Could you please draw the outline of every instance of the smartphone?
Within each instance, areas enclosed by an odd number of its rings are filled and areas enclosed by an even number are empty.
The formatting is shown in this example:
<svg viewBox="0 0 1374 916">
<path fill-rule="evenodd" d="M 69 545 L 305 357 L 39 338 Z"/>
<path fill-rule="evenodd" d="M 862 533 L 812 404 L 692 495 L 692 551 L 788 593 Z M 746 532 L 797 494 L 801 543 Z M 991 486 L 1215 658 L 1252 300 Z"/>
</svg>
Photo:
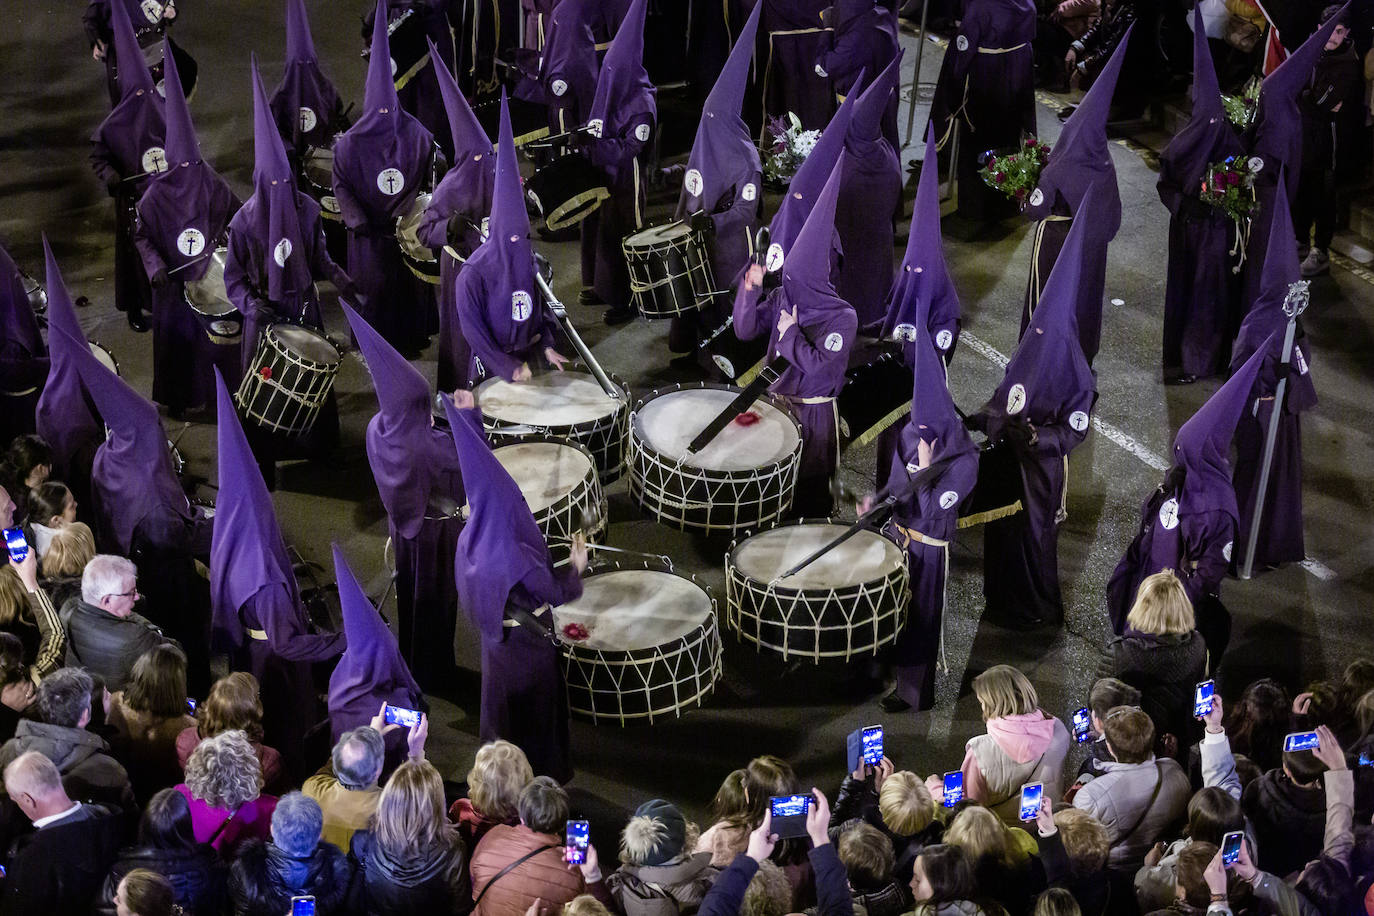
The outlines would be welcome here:
<svg viewBox="0 0 1374 916">
<path fill-rule="evenodd" d="M 862 735 L 862 759 L 864 764 L 868 766 L 880 766 L 884 755 L 883 744 L 883 727 L 879 725 L 864 727 Z"/>
<path fill-rule="evenodd" d="M 3 529 L 7 549 L 11 560 L 17 564 L 23 562 L 27 556 L 29 546 L 21 528 L 16 527 Z"/>
<path fill-rule="evenodd" d="M 385 706 L 384 717 L 385 723 L 399 725 L 409 728 L 417 726 L 421 720 L 419 711 L 402 707 L 393 706 L 389 704 Z"/>
<path fill-rule="evenodd" d="M 944 774 L 943 783 L 943 798 L 942 803 L 944 807 L 951 808 L 958 804 L 964 797 L 963 784 L 963 775 L 961 771 L 953 771 Z"/>
<path fill-rule="evenodd" d="M 1292 752 L 1317 749 L 1319 745 L 1319 738 L 1315 731 L 1292 733 L 1285 736 L 1283 747 L 1283 752 Z"/>
<path fill-rule="evenodd" d="M 1038 815 L 1043 795 L 1043 784 L 1037 783 L 1023 785 L 1021 795 L 1019 817 L 1021 821 L 1034 821 Z"/>
<path fill-rule="evenodd" d="M 1244 835 L 1243 831 L 1233 831 L 1225 834 L 1221 850 L 1222 861 L 1225 866 L 1234 865 L 1239 859 Z"/>
<path fill-rule="evenodd" d="M 589 840 L 589 823 L 585 820 L 567 820 L 565 831 L 565 847 L 564 858 L 566 863 L 572 865 L 581 865 L 586 863 Z"/>
<path fill-rule="evenodd" d="M 1085 743 L 1091 740 L 1092 736 L 1091 727 L 1091 715 L 1088 707 L 1081 707 L 1074 712 L 1072 716 L 1073 737 L 1077 743 Z"/>
<path fill-rule="evenodd" d="M 1201 718 L 1211 713 L 1215 691 L 1215 681 L 1210 679 L 1195 685 L 1194 717 Z"/>
<path fill-rule="evenodd" d="M 1369 752 L 1360 752 L 1358 759 L 1358 765 L 1365 767 L 1374 767 L 1374 760 L 1369 756 Z"/>
<path fill-rule="evenodd" d="M 197 701 L 192 697 L 187 697 L 186 702 L 188 710 L 191 714 L 195 713 L 197 706 Z"/>
<path fill-rule="evenodd" d="M 291 899 L 291 916 L 315 916 L 316 910 L 315 904 L 316 898 L 312 895 L 294 896 Z"/>
<path fill-rule="evenodd" d="M 807 815 L 811 801 L 811 796 L 804 794 L 770 797 L 771 830 L 781 839 L 805 836 Z"/>
</svg>

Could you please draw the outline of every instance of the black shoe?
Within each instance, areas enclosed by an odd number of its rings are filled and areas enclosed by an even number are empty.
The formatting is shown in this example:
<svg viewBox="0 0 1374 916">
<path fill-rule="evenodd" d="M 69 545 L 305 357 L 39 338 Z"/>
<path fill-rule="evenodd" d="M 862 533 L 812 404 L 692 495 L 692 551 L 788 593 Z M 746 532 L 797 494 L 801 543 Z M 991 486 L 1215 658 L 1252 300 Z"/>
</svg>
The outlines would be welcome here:
<svg viewBox="0 0 1374 916">
<path fill-rule="evenodd" d="M 145 316 L 138 310 L 131 310 L 126 313 L 128 324 L 132 330 L 138 333 L 146 333 L 149 329 L 149 325 Z"/>
<path fill-rule="evenodd" d="M 1163 383 L 1167 386 L 1177 386 L 1193 384 L 1198 379 L 1195 375 L 1187 373 L 1179 373 L 1169 374 L 1164 376 Z"/>
<path fill-rule="evenodd" d="M 879 700 L 879 706 L 884 712 L 895 713 L 902 712 L 912 709 L 911 705 L 902 698 L 895 688 Z"/>
<path fill-rule="evenodd" d="M 604 323 L 609 326 L 618 326 L 629 322 L 633 320 L 635 316 L 635 312 L 627 308 L 621 307 L 613 307 L 603 315 Z"/>
<path fill-rule="evenodd" d="M 578 292 L 578 304 L 586 306 L 606 305 L 605 301 L 600 298 L 592 288 L 584 288 Z"/>
</svg>

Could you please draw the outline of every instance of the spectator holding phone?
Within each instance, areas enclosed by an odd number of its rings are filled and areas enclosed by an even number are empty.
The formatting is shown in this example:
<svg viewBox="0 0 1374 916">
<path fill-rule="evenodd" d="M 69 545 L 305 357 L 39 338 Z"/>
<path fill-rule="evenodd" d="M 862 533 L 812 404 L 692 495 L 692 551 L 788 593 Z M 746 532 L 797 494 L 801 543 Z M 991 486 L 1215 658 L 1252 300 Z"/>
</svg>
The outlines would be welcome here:
<svg viewBox="0 0 1374 916">
<path fill-rule="evenodd" d="M 893 763 L 885 756 L 878 767 L 862 767 L 845 778 L 832 813 L 831 842 L 838 841 L 840 834 L 859 823 L 866 823 L 883 832 L 894 851 L 893 878 L 905 887 L 909 885 L 915 858 L 922 848 L 940 842 L 945 825 L 935 817 L 939 802 L 915 773 L 907 771 L 892 772 Z"/>
<path fill-rule="evenodd" d="M 348 913 L 347 898 L 351 875 L 348 860 L 338 848 L 322 840 L 323 814 L 317 802 L 299 792 L 291 792 L 281 798 L 272 814 L 270 842 L 255 838 L 243 844 L 231 868 L 228 891 L 237 916 L 280 916 L 292 912 L 292 897 L 314 896 L 316 916 Z"/>
<path fill-rule="evenodd" d="M 1317 726 L 1317 748 L 1309 750 L 1285 751 L 1281 768 L 1269 771 L 1246 788 L 1242 800 L 1243 810 L 1253 825 L 1259 848 L 1258 865 L 1266 871 L 1284 877 L 1296 872 L 1321 853 L 1326 828 L 1328 784 L 1341 789 L 1349 781 L 1353 798 L 1353 781 L 1334 735 L 1327 726 Z"/>
<path fill-rule="evenodd" d="M 302 792 L 318 801 L 324 813 L 324 838 L 342 849 L 348 849 L 354 832 L 367 827 L 376 811 L 381 792 L 378 782 L 384 766 L 385 746 L 382 736 L 382 712 L 378 712 L 371 725 L 346 731 L 334 746 L 330 760 L 313 776 L 305 781 Z"/>
<path fill-rule="evenodd" d="M 1103 772 L 1102 764 L 1113 759 L 1107 749 L 1104 734 L 1103 721 L 1110 710 L 1118 706 L 1140 706 L 1141 694 L 1138 689 L 1114 677 L 1105 677 L 1097 680 L 1091 688 L 1088 707 L 1090 712 L 1093 740 L 1085 746 L 1089 754 L 1080 766 L 1079 775 L 1087 774 L 1095 777 Z M 1070 794 L 1077 789 L 1071 788 Z"/>
<path fill-rule="evenodd" d="M 13 552 L 9 553 L 4 568 L 0 568 L 0 630 L 11 632 L 23 641 L 34 682 L 60 668 L 64 662 L 65 637 L 56 608 L 39 582 L 37 552 L 30 547 L 17 563 Z M 0 486 L 0 524 L 5 521 L 4 503 L 9 501 L 4 489 Z"/>
<path fill-rule="evenodd" d="M 1235 705 L 1231 707 L 1225 724 L 1233 754 L 1246 755 L 1262 772 L 1281 767 L 1283 738 L 1288 729 L 1292 702 L 1286 688 L 1275 679 L 1263 678 L 1248 685 Z"/>
<path fill-rule="evenodd" d="M 1167 844 L 1161 841 L 1147 853 L 1144 864 L 1135 875 L 1135 895 L 1144 913 L 1165 907 L 1174 898 L 1177 881 L 1177 868 L 1180 853 L 1194 843 L 1207 843 L 1220 848 L 1227 834 L 1248 829 L 1238 800 L 1220 787 L 1208 786 L 1193 795 L 1187 806 L 1187 825 L 1184 837 Z"/>
<path fill-rule="evenodd" d="M 1082 913 L 1097 916 L 1108 913 L 1132 912 L 1128 904 L 1121 903 L 1132 899 L 1128 882 L 1104 868 L 1110 847 L 1106 830 L 1091 814 L 1072 807 L 1051 814 L 1050 799 L 1044 797 L 1036 819 L 1037 841 L 1047 883 L 1053 888 L 1064 889 L 1078 903 Z"/>
</svg>

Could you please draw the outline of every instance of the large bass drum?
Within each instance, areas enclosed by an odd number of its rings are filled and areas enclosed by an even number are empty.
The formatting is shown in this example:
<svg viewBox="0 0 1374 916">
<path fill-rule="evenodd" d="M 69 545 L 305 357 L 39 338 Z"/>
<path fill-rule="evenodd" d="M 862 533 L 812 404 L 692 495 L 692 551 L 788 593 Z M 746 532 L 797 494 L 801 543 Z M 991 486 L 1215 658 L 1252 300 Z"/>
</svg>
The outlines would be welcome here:
<svg viewBox="0 0 1374 916">
<path fill-rule="evenodd" d="M 692 455 L 686 448 L 709 421 L 728 406 L 741 389 L 708 383 L 657 390 L 638 402 L 630 416 L 630 495 L 642 508 L 669 525 L 708 532 L 757 528 L 780 518 L 791 506 L 802 446 L 800 426 L 782 402 L 768 396 L 758 399 L 746 414 L 732 422 L 707 447 Z"/>
<path fill-rule="evenodd" d="M 525 382 L 511 383 L 497 377 L 488 378 L 476 387 L 474 394 L 490 437 L 495 444 L 537 436 L 577 441 L 593 455 L 603 484 L 612 482 L 621 475 L 624 466 L 629 395 L 624 385 L 615 380 L 622 393 L 620 400 L 610 398 L 590 374 L 566 371 L 540 374 Z"/>
<path fill-rule="evenodd" d="M 903 423 L 910 412 L 914 380 L 913 371 L 904 361 L 900 352 L 894 350 L 890 344 L 881 343 L 864 347 L 856 346 L 852 354 L 844 385 L 837 399 L 837 406 L 841 422 L 841 436 L 849 449 L 861 447 L 876 439 L 883 431 L 896 424 Z"/>
<path fill-rule="evenodd" d="M 577 442 L 541 437 L 531 437 L 495 447 L 492 452 L 517 484 L 538 526 L 556 556 L 561 559 L 569 553 L 567 545 L 574 533 L 581 532 L 591 540 L 597 540 L 604 531 L 608 514 L 608 505 L 591 452 Z M 583 529 L 584 518 L 592 520 L 591 530 Z"/>
<path fill-rule="evenodd" d="M 774 527 L 732 546 L 725 560 L 727 623 L 743 640 L 779 654 L 783 659 L 799 658 L 814 661 L 872 656 L 896 640 L 904 621 L 910 593 L 905 551 L 880 534 L 864 529 L 794 575 L 780 580 L 782 574 L 846 531 L 846 526 L 821 521 L 803 521 Z"/>
<path fill-rule="evenodd" d="M 716 621 L 715 599 L 705 587 L 666 568 L 646 566 L 639 568 L 612 564 L 590 568 L 583 580 L 583 593 L 577 600 L 553 609 L 555 631 L 561 641 L 569 707 L 573 713 L 591 718 L 595 722 L 653 722 L 656 717 L 677 716 L 684 710 L 702 704 L 722 672 L 722 648 Z"/>
<path fill-rule="evenodd" d="M 632 302 L 644 318 L 668 318 L 697 311 L 710 302 L 715 292 L 715 283 L 707 250 L 699 235 L 686 223 L 678 221 L 664 225 L 651 227 L 630 235 L 623 240 L 622 246 L 628 269 Z"/>
<path fill-rule="evenodd" d="M 244 414 L 266 428 L 287 435 L 303 435 L 309 432 L 331 392 L 340 361 L 340 353 L 323 335 L 309 328 L 284 324 L 273 324 L 266 327 L 250 368 L 244 375 L 236 395 L 237 404 Z"/>
</svg>

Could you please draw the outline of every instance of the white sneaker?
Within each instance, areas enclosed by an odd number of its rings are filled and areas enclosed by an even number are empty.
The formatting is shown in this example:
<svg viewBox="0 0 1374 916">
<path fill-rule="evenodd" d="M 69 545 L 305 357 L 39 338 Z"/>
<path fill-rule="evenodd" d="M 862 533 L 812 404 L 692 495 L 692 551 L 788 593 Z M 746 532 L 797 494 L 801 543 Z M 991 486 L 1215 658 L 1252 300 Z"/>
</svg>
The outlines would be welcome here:
<svg viewBox="0 0 1374 916">
<path fill-rule="evenodd" d="M 1300 269 L 1302 277 L 1307 278 L 1315 277 L 1329 272 L 1329 257 L 1325 249 L 1313 247 L 1301 264 Z"/>
</svg>

